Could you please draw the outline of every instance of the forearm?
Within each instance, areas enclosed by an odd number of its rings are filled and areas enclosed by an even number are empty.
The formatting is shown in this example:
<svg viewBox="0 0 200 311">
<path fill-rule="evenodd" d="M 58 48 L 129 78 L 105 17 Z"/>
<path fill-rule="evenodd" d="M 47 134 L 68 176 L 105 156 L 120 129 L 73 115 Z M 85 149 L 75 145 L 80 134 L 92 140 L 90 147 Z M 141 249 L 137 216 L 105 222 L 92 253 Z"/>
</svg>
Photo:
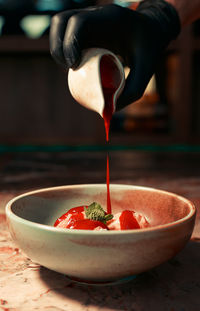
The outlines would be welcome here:
<svg viewBox="0 0 200 311">
<path fill-rule="evenodd" d="M 180 18 L 181 24 L 183 26 L 187 25 L 200 18 L 200 0 L 167 0 L 165 1 L 173 5 L 176 9 L 178 13 Z"/>
</svg>

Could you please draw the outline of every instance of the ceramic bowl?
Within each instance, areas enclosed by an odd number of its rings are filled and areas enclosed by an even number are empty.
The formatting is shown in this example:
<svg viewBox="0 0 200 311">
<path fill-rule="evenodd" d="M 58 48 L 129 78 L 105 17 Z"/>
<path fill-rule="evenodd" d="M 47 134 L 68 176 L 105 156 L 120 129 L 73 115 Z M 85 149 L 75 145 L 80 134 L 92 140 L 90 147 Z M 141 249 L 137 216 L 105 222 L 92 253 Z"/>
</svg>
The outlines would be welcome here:
<svg viewBox="0 0 200 311">
<path fill-rule="evenodd" d="M 98 231 L 63 229 L 53 227 L 55 220 L 72 207 L 89 204 L 94 201 L 98 202 L 106 209 L 106 184 L 90 184 L 88 185 L 77 185 L 56 187 L 38 190 L 21 195 L 11 200 L 6 207 L 8 226 L 13 239 L 29 258 L 43 266 L 55 271 L 65 274 L 72 278 L 94 282 L 103 282 L 112 281 L 138 274 L 154 267 L 168 260 L 178 253 L 190 239 L 194 226 L 196 210 L 193 204 L 188 200 L 175 194 L 151 188 L 128 185 L 120 185 L 114 184 L 110 186 L 112 206 L 112 212 L 116 213 L 125 209 L 131 209 L 145 215 L 151 227 L 143 229 L 119 231 Z"/>
<path fill-rule="evenodd" d="M 82 56 L 82 60 L 78 68 L 74 70 L 69 68 L 68 77 L 68 81 L 69 89 L 72 95 L 77 102 L 83 106 L 98 113 L 102 116 L 104 111 L 105 103 L 104 93 L 102 83 L 102 75 L 106 74 L 108 80 L 110 85 L 115 88 L 113 95 L 113 107 L 115 112 L 115 106 L 117 99 L 121 93 L 124 87 L 125 81 L 125 77 L 124 70 L 123 66 L 117 56 L 110 51 L 106 49 L 92 48 L 84 51 Z"/>
</svg>

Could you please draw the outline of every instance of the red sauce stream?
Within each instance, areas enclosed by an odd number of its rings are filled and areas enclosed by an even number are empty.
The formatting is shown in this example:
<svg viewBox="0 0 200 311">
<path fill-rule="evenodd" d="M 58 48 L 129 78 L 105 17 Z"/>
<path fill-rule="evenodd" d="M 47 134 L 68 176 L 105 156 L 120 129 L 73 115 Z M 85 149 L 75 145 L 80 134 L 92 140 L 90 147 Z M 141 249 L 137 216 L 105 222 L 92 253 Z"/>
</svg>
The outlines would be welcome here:
<svg viewBox="0 0 200 311">
<path fill-rule="evenodd" d="M 113 99 L 113 95 L 115 91 L 115 88 L 105 88 L 104 86 L 103 90 L 105 103 L 105 107 L 103 113 L 104 122 L 106 135 L 106 141 L 108 144 L 109 140 L 109 135 L 110 125 L 112 117 L 112 116 L 114 109 Z"/>
<path fill-rule="evenodd" d="M 115 86 L 119 83 L 115 80 L 120 78 L 117 74 L 116 70 L 117 70 L 116 66 L 112 60 L 112 57 L 108 56 L 103 56 L 101 60 L 100 66 L 101 80 L 102 88 L 104 96 L 104 100 L 105 104 L 103 114 L 105 128 L 106 136 L 106 141 L 108 144 L 109 140 L 109 136 L 110 124 L 114 110 L 114 103 L 113 98 L 117 87 Z M 111 209 L 110 188 L 110 183 L 109 162 L 109 155 L 107 152 L 107 171 L 106 175 L 107 191 L 107 213 L 111 214 Z"/>
<path fill-rule="evenodd" d="M 107 153 L 107 171 L 106 175 L 107 191 L 107 213 L 110 214 L 112 213 L 111 204 L 110 193 L 109 184 L 110 186 L 110 181 L 109 166 L 109 156 Z"/>
<path fill-rule="evenodd" d="M 105 106 L 103 113 L 104 122 L 106 134 L 106 142 L 109 143 L 109 134 L 110 124 L 114 108 L 113 101 L 113 94 L 115 91 L 115 89 L 113 88 L 105 88 L 104 86 L 103 90 L 104 94 Z M 107 193 L 107 213 L 110 214 L 111 214 L 111 208 L 110 189 L 110 181 L 109 162 L 109 155 L 107 151 L 107 170 L 106 175 Z"/>
</svg>

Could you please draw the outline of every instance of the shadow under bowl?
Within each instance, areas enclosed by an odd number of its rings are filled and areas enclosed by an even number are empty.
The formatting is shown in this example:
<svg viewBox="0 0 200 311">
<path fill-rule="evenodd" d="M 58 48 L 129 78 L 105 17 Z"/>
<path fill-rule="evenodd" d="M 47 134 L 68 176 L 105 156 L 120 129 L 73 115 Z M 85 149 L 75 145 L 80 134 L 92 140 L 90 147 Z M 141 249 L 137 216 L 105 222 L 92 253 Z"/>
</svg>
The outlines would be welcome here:
<svg viewBox="0 0 200 311">
<path fill-rule="evenodd" d="M 150 224 L 150 227 L 144 229 L 117 231 L 98 231 L 63 229 L 53 227 L 55 220 L 71 208 L 82 205 L 88 205 L 95 201 L 99 203 L 106 209 L 106 184 L 89 184 L 87 185 L 73 185 L 42 189 L 23 194 L 11 200 L 6 207 L 8 227 L 12 237 L 26 255 L 34 261 L 52 270 L 62 273 L 79 280 L 93 282 L 111 282 L 146 271 L 168 260 L 177 254 L 185 245 L 191 236 L 194 226 L 196 210 L 191 201 L 172 193 L 152 188 L 129 185 L 110 185 L 112 212 L 114 214 L 125 209 L 133 210 L 144 215 Z"/>
</svg>

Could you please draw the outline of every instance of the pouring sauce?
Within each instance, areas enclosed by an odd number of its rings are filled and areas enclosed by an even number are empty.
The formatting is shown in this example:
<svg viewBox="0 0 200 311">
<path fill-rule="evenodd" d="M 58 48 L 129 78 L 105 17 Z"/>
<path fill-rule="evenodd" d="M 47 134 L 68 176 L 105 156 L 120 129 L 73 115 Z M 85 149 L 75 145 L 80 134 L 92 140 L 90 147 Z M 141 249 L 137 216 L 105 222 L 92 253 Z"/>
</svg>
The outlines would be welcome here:
<svg viewBox="0 0 200 311">
<path fill-rule="evenodd" d="M 114 62 L 115 61 L 111 61 L 112 56 L 103 56 L 100 63 L 100 68 L 101 82 L 105 105 L 104 106 L 103 116 L 105 128 L 106 135 L 106 139 L 107 145 L 109 142 L 109 135 L 110 125 L 112 117 L 114 110 L 114 97 L 115 93 L 119 86 L 120 82 L 120 76 L 117 68 Z M 109 162 L 109 155 L 107 151 L 107 166 L 106 164 L 107 170 L 106 176 L 107 192 L 107 213 L 110 214 L 112 213 L 111 205 L 110 192 L 110 183 Z"/>
<path fill-rule="evenodd" d="M 137 229 L 148 226 L 148 222 L 146 220 L 144 216 L 136 215 L 134 211 L 126 210 L 122 211 L 122 213 L 118 213 L 114 218 L 109 221 L 105 223 L 101 221 L 88 219 L 85 214 L 85 207 L 87 210 L 88 206 L 79 206 L 71 209 L 66 213 L 56 220 L 54 226 L 56 227 L 72 229 L 93 230 L 120 230 Z M 105 128 L 106 138 L 106 143 L 109 144 L 109 137 L 110 125 L 112 117 L 114 110 L 114 97 L 120 83 L 120 74 L 116 65 L 114 61 L 111 61 L 112 56 L 104 55 L 101 60 L 100 65 L 100 71 L 102 91 L 103 91 L 105 106 L 104 104 L 103 116 Z M 107 151 L 106 172 L 107 196 L 107 212 L 104 214 L 112 214 L 112 211 L 110 195 L 110 181 L 109 158 L 109 154 Z M 139 219 L 141 218 L 144 224 L 139 224 Z"/>
</svg>

